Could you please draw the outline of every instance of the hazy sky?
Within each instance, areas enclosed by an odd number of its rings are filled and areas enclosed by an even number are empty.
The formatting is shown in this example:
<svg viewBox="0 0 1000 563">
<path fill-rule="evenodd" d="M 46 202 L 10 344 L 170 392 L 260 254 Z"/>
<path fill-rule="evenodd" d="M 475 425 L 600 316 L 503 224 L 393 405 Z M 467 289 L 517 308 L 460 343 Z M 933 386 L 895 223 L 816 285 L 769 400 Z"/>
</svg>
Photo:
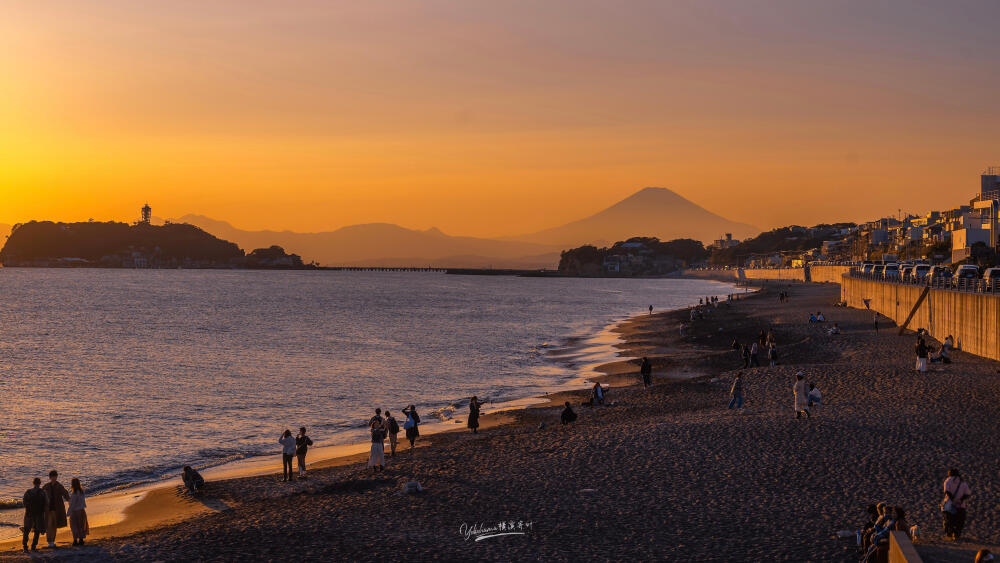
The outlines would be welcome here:
<svg viewBox="0 0 1000 563">
<path fill-rule="evenodd" d="M 988 164 L 1000 164 L 1000 2 L 994 1 L 621 1 L 278 1 L 0 0 L 0 223 L 39 219 L 134 219 L 147 199 L 161 218 L 199 212 L 247 228 L 317 230 L 376 220 L 484 237 L 532 231 L 584 216 L 647 186 L 665 186 L 729 218 L 765 227 L 867 218 L 962 204 L 978 189 L 978 175 Z"/>
</svg>

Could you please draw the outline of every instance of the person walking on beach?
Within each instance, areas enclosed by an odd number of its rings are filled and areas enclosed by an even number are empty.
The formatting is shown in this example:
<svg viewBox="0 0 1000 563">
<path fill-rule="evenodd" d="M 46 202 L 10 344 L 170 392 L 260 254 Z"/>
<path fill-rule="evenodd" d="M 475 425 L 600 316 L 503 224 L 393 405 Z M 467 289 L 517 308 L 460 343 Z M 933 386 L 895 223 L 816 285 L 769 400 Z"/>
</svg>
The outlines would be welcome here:
<svg viewBox="0 0 1000 563">
<path fill-rule="evenodd" d="M 873 324 L 874 332 L 878 333 L 879 323 L 879 313 L 875 310 L 873 317 Z"/>
<path fill-rule="evenodd" d="M 28 552 L 28 543 L 29 533 L 34 532 L 31 548 L 31 551 L 36 551 L 40 535 L 46 528 L 47 498 L 46 494 L 41 488 L 41 479 L 37 477 L 33 479 L 33 488 L 26 491 L 23 498 L 24 513 L 22 544 L 24 552 Z"/>
<path fill-rule="evenodd" d="M 743 390 L 742 373 L 737 373 L 731 388 L 731 399 L 728 405 L 728 409 L 732 410 L 734 408 L 741 411 L 744 397 Z"/>
<path fill-rule="evenodd" d="M 394 457 L 398 441 L 398 434 L 400 430 L 398 423 L 388 410 L 385 413 L 385 422 L 386 428 L 391 450 L 390 457 Z"/>
<path fill-rule="evenodd" d="M 563 425 L 566 425 L 573 422 L 577 419 L 577 415 L 572 409 L 569 401 L 565 401 L 564 405 L 565 407 L 561 414 L 560 418 Z"/>
<path fill-rule="evenodd" d="M 410 452 L 412 454 L 416 438 L 419 437 L 419 428 L 420 419 L 414 406 L 412 404 L 402 410 L 403 414 L 407 415 L 407 420 L 404 425 L 405 434 L 410 443 Z"/>
<path fill-rule="evenodd" d="M 293 465 L 293 460 L 295 455 L 296 447 L 295 438 L 287 428 L 277 442 L 282 445 L 283 473 L 283 482 L 289 482 L 294 480 Z"/>
<path fill-rule="evenodd" d="M 651 384 L 651 364 L 647 357 L 643 357 L 640 366 L 640 372 L 644 387 L 649 387 Z"/>
<path fill-rule="evenodd" d="M 964 528 L 967 516 L 966 507 L 966 502 L 971 495 L 970 486 L 961 478 L 958 469 L 949 469 L 948 476 L 943 484 L 945 496 L 941 506 L 944 532 L 946 536 L 950 536 L 955 540 L 959 539 Z"/>
<path fill-rule="evenodd" d="M 86 503 L 84 491 L 78 478 L 71 479 L 71 487 L 72 491 L 69 502 L 69 521 L 73 539 L 73 546 L 84 546 L 84 539 L 89 533 L 89 525 L 86 512 Z"/>
<path fill-rule="evenodd" d="M 309 446 L 313 446 L 313 441 L 307 436 L 306 427 L 300 427 L 300 431 L 296 439 L 296 454 L 298 465 L 299 478 L 304 478 L 306 475 L 306 456 Z"/>
<path fill-rule="evenodd" d="M 750 366 L 756 367 L 760 367 L 759 358 L 759 348 L 757 342 L 752 342 L 750 350 Z"/>
<path fill-rule="evenodd" d="M 476 395 L 470 398 L 469 407 L 469 416 L 467 426 L 471 429 L 473 434 L 477 434 L 478 432 L 480 411 L 481 409 L 481 404 Z"/>
<path fill-rule="evenodd" d="M 919 372 L 927 372 L 928 368 L 929 348 L 922 336 L 917 339 L 915 347 L 916 358 L 916 370 Z"/>
<path fill-rule="evenodd" d="M 373 468 L 373 473 L 384 470 L 384 441 L 386 434 L 386 429 L 382 417 L 379 415 L 371 418 L 369 422 L 372 443 L 370 453 L 370 457 L 368 463 L 368 467 Z"/>
<path fill-rule="evenodd" d="M 750 367 L 750 348 L 745 343 L 741 347 L 741 354 L 743 358 L 743 368 L 746 369 Z"/>
<path fill-rule="evenodd" d="M 182 472 L 182 482 L 190 494 L 195 495 L 199 494 L 204 487 L 205 483 L 204 479 L 197 470 L 196 470 L 189 465 L 184 465 Z"/>
<path fill-rule="evenodd" d="M 775 344 L 771 343 L 768 348 L 767 353 L 769 364 L 772 367 L 776 366 L 778 357 Z"/>
<path fill-rule="evenodd" d="M 649 308 L 649 314 L 652 315 L 653 313 L 653 305 L 649 305 L 648 310 Z"/>
<path fill-rule="evenodd" d="M 47 497 L 46 520 L 46 538 L 49 548 L 56 548 L 55 540 L 58 529 L 66 527 L 68 523 L 66 509 L 64 502 L 70 499 L 69 493 L 62 484 L 58 482 L 58 473 L 55 469 L 49 472 L 50 482 L 45 485 L 43 489 Z"/>
<path fill-rule="evenodd" d="M 797 419 L 801 418 L 801 413 L 804 411 L 809 419 L 810 415 L 808 407 L 808 400 L 807 385 L 805 381 L 803 372 L 798 372 L 796 375 L 796 381 L 793 387 L 794 403 L 794 407 Z"/>
</svg>

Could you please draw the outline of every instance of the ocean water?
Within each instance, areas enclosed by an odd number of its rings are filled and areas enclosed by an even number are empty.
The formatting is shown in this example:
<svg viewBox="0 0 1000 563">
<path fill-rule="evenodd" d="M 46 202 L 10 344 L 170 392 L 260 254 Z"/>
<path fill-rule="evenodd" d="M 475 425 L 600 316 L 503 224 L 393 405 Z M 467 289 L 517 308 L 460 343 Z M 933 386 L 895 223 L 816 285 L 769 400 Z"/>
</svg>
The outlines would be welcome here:
<svg viewBox="0 0 1000 563">
<path fill-rule="evenodd" d="M 699 280 L 564 279 L 464 276 L 425 273 L 43 269 L 0 269 L 0 497 L 20 497 L 33 479 L 56 467 L 65 481 L 79 476 L 91 492 L 172 476 L 183 463 L 203 467 L 275 452 L 280 431 L 305 425 L 318 446 L 365 441 L 365 424 L 375 406 L 396 411 L 413 402 L 425 420 L 463 414 L 467 398 L 473 394 L 499 402 L 534 396 L 578 379 L 592 351 L 552 359 L 546 350 L 595 334 L 610 323 L 654 306 L 658 311 L 695 304 L 701 296 L 732 292 L 729 284 Z"/>
</svg>

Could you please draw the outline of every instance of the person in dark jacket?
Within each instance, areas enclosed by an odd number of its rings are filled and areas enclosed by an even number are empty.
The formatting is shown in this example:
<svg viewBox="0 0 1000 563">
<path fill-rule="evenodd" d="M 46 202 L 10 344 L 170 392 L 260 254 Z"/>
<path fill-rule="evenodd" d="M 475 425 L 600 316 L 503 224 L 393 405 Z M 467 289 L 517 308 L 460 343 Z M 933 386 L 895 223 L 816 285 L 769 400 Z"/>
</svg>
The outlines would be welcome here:
<svg viewBox="0 0 1000 563">
<path fill-rule="evenodd" d="M 570 405 L 569 401 L 564 402 L 565 407 L 561 414 L 561 421 L 563 425 L 565 425 L 576 421 L 577 417 L 576 413 L 572 409 Z"/>
<path fill-rule="evenodd" d="M 300 431 L 296 439 L 296 453 L 298 465 L 298 469 L 299 477 L 302 478 L 306 476 L 306 456 L 308 449 L 308 447 L 313 445 L 313 441 L 306 435 L 306 427 L 300 427 Z"/>
<path fill-rule="evenodd" d="M 467 426 L 471 429 L 474 434 L 478 433 L 480 411 L 481 409 L 481 404 L 476 396 L 474 396 L 470 399 L 469 408 L 469 416 Z"/>
<path fill-rule="evenodd" d="M 651 385 L 651 364 L 647 357 L 643 357 L 640 366 L 640 371 L 644 387 L 647 387 Z"/>
<path fill-rule="evenodd" d="M 69 493 L 63 485 L 57 481 L 58 473 L 55 469 L 49 472 L 50 481 L 43 488 L 48 500 L 46 511 L 46 538 L 49 548 L 56 548 L 55 542 L 57 530 L 68 526 L 68 522 L 66 508 L 64 502 L 70 499 Z"/>
<path fill-rule="evenodd" d="M 407 416 L 408 420 L 403 424 L 406 431 L 406 437 L 409 441 L 411 446 L 410 450 L 412 454 L 416 438 L 419 437 L 419 432 L 418 427 L 420 422 L 420 418 L 414 406 L 412 404 L 402 410 L 403 414 Z"/>
<path fill-rule="evenodd" d="M 41 479 L 36 477 L 33 482 L 33 488 L 26 491 L 23 498 L 25 513 L 24 517 L 22 547 L 26 553 L 28 550 L 28 540 L 30 532 L 34 532 L 31 548 L 32 551 L 36 551 L 41 532 L 45 530 L 46 525 L 47 498 L 45 493 L 41 488 Z"/>
</svg>

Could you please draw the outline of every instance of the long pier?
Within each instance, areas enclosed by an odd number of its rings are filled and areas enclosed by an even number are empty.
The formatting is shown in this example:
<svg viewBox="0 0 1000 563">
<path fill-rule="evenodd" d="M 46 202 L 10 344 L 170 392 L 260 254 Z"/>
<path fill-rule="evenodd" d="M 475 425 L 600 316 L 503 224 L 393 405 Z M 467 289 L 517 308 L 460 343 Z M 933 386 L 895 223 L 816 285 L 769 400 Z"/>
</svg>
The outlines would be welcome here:
<svg viewBox="0 0 1000 563">
<path fill-rule="evenodd" d="M 342 271 L 373 272 L 418 272 L 441 273 L 445 273 L 449 270 L 447 268 L 427 267 L 381 267 L 359 266 L 332 266 L 321 268 L 325 270 Z"/>
</svg>

